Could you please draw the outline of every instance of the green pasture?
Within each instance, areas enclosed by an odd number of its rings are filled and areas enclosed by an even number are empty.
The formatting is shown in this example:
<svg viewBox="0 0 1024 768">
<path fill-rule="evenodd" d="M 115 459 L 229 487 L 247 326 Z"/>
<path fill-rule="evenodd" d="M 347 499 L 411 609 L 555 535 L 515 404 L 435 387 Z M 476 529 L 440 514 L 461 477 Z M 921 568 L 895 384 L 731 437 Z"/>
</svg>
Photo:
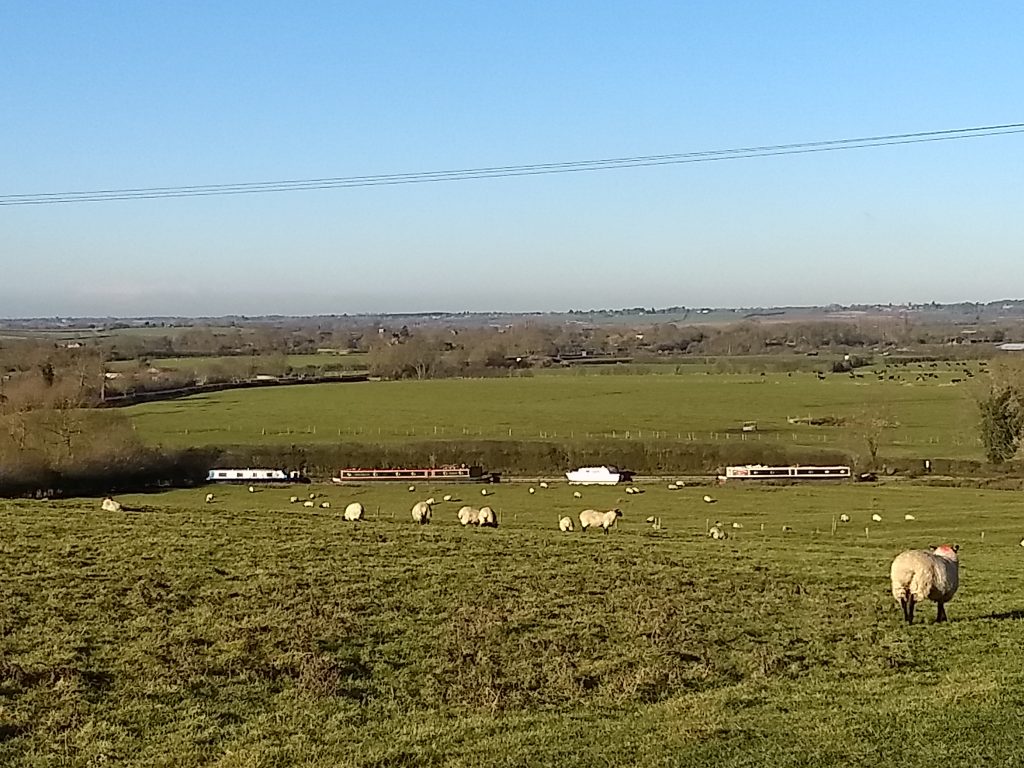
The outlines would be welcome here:
<svg viewBox="0 0 1024 768">
<path fill-rule="evenodd" d="M 838 448 L 864 454 L 867 432 L 878 430 L 881 455 L 981 458 L 975 401 L 982 377 L 953 382 L 964 375 L 958 369 L 909 366 L 880 376 L 866 371 L 861 378 L 833 374 L 820 381 L 814 372 L 746 374 L 621 375 L 571 372 L 542 376 L 357 383 L 230 391 L 126 408 L 140 436 L 149 442 L 167 446 L 328 444 L 343 441 L 392 442 L 412 439 L 453 438 L 580 440 L 590 438 L 660 441 L 782 441 L 787 445 Z M 813 426 L 788 419 L 830 417 L 841 420 L 840 426 Z M 741 432 L 744 421 L 757 421 L 756 433 Z M 936 378 L 919 379 L 928 372 Z"/>
<path fill-rule="evenodd" d="M 0 764 L 7 766 L 643 766 L 1010 766 L 1024 763 L 1024 548 L 1024 511 L 1015 492 L 930 488 L 907 484 L 780 487 L 644 487 L 645 494 L 627 497 L 621 488 L 574 488 L 520 483 L 491 486 L 485 500 L 476 485 L 301 486 L 269 488 L 215 487 L 119 497 L 126 511 L 104 514 L 97 499 L 0 502 Z M 950 623 L 934 624 L 934 605 L 923 606 L 913 627 L 905 625 L 889 593 L 888 563 L 900 549 L 946 542 L 961 544 L 961 589 L 949 606 Z M 561 534 L 555 525 L 559 515 L 615 505 L 624 511 L 613 531 Z M 463 529 L 454 518 L 459 504 L 486 501 L 499 512 L 498 529 Z M 436 506 L 430 526 L 415 526 L 408 513 L 413 501 L 449 494 L 460 500 Z M 353 499 L 365 504 L 369 518 L 358 525 L 341 521 L 342 506 Z M 723 542 L 706 538 L 706 524 L 719 519 L 731 536 Z M 303 508 L 288 497 L 312 493 L 331 508 Z M 831 525 L 845 511 L 853 522 Z"/>
</svg>

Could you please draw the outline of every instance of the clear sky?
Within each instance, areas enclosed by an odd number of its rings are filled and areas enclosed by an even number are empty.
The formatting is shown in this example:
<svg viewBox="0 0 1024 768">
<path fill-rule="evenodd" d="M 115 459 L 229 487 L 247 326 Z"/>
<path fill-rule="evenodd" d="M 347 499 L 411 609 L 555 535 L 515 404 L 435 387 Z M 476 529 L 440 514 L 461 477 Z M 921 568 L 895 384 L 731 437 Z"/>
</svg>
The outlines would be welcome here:
<svg viewBox="0 0 1024 768">
<path fill-rule="evenodd" d="M 896 2 L 432 2 L 64 2 L 0 0 L 0 195 L 427 171 L 721 149 L 1024 121 L 1024 2 Z M 323 313 L 444 310 L 534 310 L 634 306 L 713 306 L 979 300 L 1024 296 L 1024 133 L 1007 136 L 830 153 L 535 177 L 219 197 L 0 207 L 0 316 Z"/>
</svg>

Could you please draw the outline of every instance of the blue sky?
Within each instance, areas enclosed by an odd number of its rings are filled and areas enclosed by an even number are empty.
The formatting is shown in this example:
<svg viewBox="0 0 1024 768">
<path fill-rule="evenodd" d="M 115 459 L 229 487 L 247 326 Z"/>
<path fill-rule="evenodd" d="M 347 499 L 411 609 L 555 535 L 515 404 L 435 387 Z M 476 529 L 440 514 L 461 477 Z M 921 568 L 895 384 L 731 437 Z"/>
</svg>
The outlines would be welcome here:
<svg viewBox="0 0 1024 768">
<path fill-rule="evenodd" d="M 424 171 L 706 150 L 1024 122 L 1024 6 L 1018 2 L 911 2 L 790 2 L 138 3 L 0 2 L 0 194 L 225 183 Z M 833 153 L 549 176 L 223 197 L 0 207 L 0 316 L 276 313 L 453 310 L 558 310 L 606 306 L 749 305 L 981 300 L 1024 296 L 1024 133 L 1007 136 Z"/>
</svg>

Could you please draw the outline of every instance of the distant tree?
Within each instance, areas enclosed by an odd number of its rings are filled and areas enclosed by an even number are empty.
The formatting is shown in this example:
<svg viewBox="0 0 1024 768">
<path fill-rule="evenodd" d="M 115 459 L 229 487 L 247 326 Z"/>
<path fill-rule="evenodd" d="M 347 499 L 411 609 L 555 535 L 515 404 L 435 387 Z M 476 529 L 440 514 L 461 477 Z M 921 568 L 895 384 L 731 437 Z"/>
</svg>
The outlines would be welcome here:
<svg viewBox="0 0 1024 768">
<path fill-rule="evenodd" d="M 986 456 L 991 463 L 1000 464 L 1014 457 L 1018 449 L 1024 424 L 1024 411 L 1022 411 L 1020 393 L 1014 386 L 1003 386 L 990 392 L 987 396 L 979 400 L 979 428 Z"/>
</svg>

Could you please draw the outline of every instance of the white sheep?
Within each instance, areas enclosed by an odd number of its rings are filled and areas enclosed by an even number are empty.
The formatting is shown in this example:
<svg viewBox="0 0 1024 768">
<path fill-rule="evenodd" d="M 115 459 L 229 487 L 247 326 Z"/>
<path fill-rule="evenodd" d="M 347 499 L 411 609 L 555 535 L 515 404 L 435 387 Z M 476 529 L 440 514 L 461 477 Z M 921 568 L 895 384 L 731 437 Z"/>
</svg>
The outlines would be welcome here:
<svg viewBox="0 0 1024 768">
<path fill-rule="evenodd" d="M 614 525 L 618 517 L 621 517 L 622 513 L 618 508 L 603 512 L 591 509 L 582 511 L 579 515 L 581 530 L 585 531 L 590 527 L 601 527 L 604 533 L 608 534 L 608 529 Z"/>
<path fill-rule="evenodd" d="M 708 531 L 708 536 L 713 539 L 718 540 L 725 540 L 728 536 L 727 532 L 722 528 L 720 523 L 716 522 Z"/>
<path fill-rule="evenodd" d="M 576 491 L 572 494 L 574 498 L 578 499 L 582 498 L 582 493 L 578 491 Z"/>
<path fill-rule="evenodd" d="M 108 512 L 122 512 L 122 505 L 110 497 L 105 497 L 101 503 L 101 510 Z"/>
<path fill-rule="evenodd" d="M 872 521 L 877 522 L 882 522 L 882 517 L 878 514 L 876 513 L 871 516 Z"/>
<path fill-rule="evenodd" d="M 573 521 L 571 517 L 567 516 L 564 516 L 559 519 L 559 530 L 563 532 L 572 532 L 574 529 Z"/>
<path fill-rule="evenodd" d="M 417 523 L 424 525 L 428 524 L 430 521 L 432 513 L 431 506 L 424 501 L 420 501 L 413 505 L 411 511 L 412 519 Z"/>
<path fill-rule="evenodd" d="M 299 499 L 299 497 L 294 495 L 289 498 L 289 502 L 293 504 L 298 503 Z"/>
<path fill-rule="evenodd" d="M 248 485 L 248 492 L 251 493 L 255 493 L 256 490 L 254 486 L 250 485 L 249 487 Z"/>
<path fill-rule="evenodd" d="M 214 494 L 212 493 L 207 493 L 205 497 L 205 503 L 209 504 L 213 502 L 214 500 Z"/>
<path fill-rule="evenodd" d="M 958 587 L 958 546 L 941 545 L 932 551 L 922 550 L 910 550 L 902 552 L 893 561 L 890 569 L 891 585 L 893 597 L 900 604 L 906 622 L 912 624 L 915 604 L 927 599 L 938 603 L 937 623 L 947 620 L 944 604 L 952 599 Z"/>
<path fill-rule="evenodd" d="M 744 527 L 742 523 L 734 522 L 732 524 L 732 528 L 737 529 L 741 529 Z"/>
<path fill-rule="evenodd" d="M 546 482 L 540 482 L 539 485 L 541 488 L 545 489 L 549 488 L 549 484 Z"/>
<path fill-rule="evenodd" d="M 702 500 L 706 503 L 716 503 L 717 500 L 708 495 L 704 495 Z"/>
<path fill-rule="evenodd" d="M 850 522 L 850 517 L 848 514 L 844 513 L 842 514 L 841 514 L 839 519 L 841 523 L 846 523 Z"/>
<path fill-rule="evenodd" d="M 669 483 L 667 487 L 668 490 L 678 490 L 678 485 L 675 483 Z"/>
<path fill-rule="evenodd" d="M 482 496 L 486 496 L 490 493 L 486 488 L 482 488 L 484 489 L 481 489 L 481 494 Z"/>
<path fill-rule="evenodd" d="M 311 500 L 315 500 L 317 496 L 318 495 L 314 492 L 312 493 L 310 493 L 308 497 Z"/>
<path fill-rule="evenodd" d="M 654 523 L 656 518 L 654 517 L 656 516 L 648 516 L 645 520 L 646 523 Z"/>
<path fill-rule="evenodd" d="M 324 509 L 328 509 L 332 506 L 331 505 L 329 501 L 325 501 L 320 504 L 320 508 Z"/>
<path fill-rule="evenodd" d="M 307 500 L 303 502 L 303 507 L 309 508 L 313 508 L 315 505 L 314 501 Z"/>
<path fill-rule="evenodd" d="M 365 510 L 362 504 L 358 502 L 352 502 L 347 505 L 343 513 L 343 519 L 346 521 L 350 521 L 355 522 L 363 519 Z"/>
<path fill-rule="evenodd" d="M 425 504 L 426 503 L 432 506 L 437 504 L 436 500 L 432 497 L 429 498 L 425 500 Z"/>
<path fill-rule="evenodd" d="M 478 523 L 480 527 L 497 527 L 498 524 L 496 515 L 493 509 L 488 506 L 484 506 L 479 511 Z"/>
<path fill-rule="evenodd" d="M 905 514 L 904 516 L 904 520 L 907 521 L 915 521 L 916 519 L 915 515 L 909 514 Z"/>
<path fill-rule="evenodd" d="M 461 507 L 457 514 L 458 519 L 463 526 L 470 525 L 478 525 L 480 510 L 469 505 Z"/>
<path fill-rule="evenodd" d="M 530 494 L 534 494 L 536 493 L 536 489 L 534 487 L 530 487 L 528 490 Z"/>
<path fill-rule="evenodd" d="M 415 492 L 415 487 L 414 485 L 410 485 L 408 488 L 408 491 L 411 492 Z"/>
<path fill-rule="evenodd" d="M 783 525 L 781 528 L 782 532 L 791 532 L 794 530 L 791 526 L 787 525 Z"/>
<path fill-rule="evenodd" d="M 453 498 L 452 494 L 447 494 L 443 496 L 443 501 L 446 502 L 451 502 Z"/>
</svg>

